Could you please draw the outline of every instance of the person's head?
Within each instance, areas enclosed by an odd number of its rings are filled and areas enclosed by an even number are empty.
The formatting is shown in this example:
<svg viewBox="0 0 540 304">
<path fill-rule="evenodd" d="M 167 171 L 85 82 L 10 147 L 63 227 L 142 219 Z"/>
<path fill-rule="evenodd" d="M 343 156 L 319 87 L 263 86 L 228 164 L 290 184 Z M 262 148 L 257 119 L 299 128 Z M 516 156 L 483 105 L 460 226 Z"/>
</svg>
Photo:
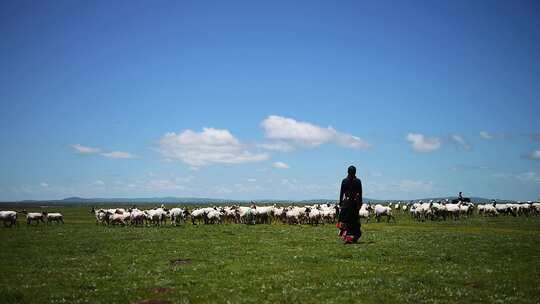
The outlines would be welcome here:
<svg viewBox="0 0 540 304">
<path fill-rule="evenodd" d="M 348 176 L 353 177 L 356 175 L 356 169 L 355 167 L 351 165 L 350 167 L 349 165 L 347 172 L 348 172 Z"/>
</svg>

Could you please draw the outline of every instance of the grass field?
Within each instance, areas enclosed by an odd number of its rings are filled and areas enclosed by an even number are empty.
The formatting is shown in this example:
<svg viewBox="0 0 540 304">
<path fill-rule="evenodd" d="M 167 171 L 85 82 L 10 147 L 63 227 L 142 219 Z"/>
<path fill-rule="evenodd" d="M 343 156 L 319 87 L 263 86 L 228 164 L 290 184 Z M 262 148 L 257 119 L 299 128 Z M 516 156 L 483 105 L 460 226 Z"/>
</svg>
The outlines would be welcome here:
<svg viewBox="0 0 540 304">
<path fill-rule="evenodd" d="M 540 303 L 540 216 L 515 218 L 509 217 L 487 218 L 476 217 L 457 221 L 419 223 L 411 220 L 406 215 L 398 216 L 397 223 L 371 223 L 363 225 L 364 237 L 359 245 L 343 245 L 337 238 L 333 225 L 314 227 L 276 224 L 251 226 L 234 224 L 169 227 L 111 227 L 97 226 L 87 208 L 64 207 L 54 209 L 65 214 L 66 225 L 28 227 L 21 223 L 19 228 L 0 228 L 0 303 L 300 303 L 480 303 Z"/>
</svg>

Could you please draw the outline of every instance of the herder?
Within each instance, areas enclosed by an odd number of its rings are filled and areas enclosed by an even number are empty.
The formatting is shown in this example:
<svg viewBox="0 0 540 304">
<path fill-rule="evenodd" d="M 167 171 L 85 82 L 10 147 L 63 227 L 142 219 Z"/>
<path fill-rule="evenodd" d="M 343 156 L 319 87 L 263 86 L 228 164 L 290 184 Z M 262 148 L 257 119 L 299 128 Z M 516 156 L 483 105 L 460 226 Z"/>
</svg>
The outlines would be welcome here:
<svg viewBox="0 0 540 304">
<path fill-rule="evenodd" d="M 362 185 L 360 180 L 356 176 L 356 169 L 353 165 L 348 168 L 348 176 L 342 181 L 339 200 L 340 211 L 337 226 L 340 230 L 339 235 L 346 244 L 356 243 L 361 236 L 361 229 L 359 219 L 359 211 L 362 205 Z"/>
</svg>

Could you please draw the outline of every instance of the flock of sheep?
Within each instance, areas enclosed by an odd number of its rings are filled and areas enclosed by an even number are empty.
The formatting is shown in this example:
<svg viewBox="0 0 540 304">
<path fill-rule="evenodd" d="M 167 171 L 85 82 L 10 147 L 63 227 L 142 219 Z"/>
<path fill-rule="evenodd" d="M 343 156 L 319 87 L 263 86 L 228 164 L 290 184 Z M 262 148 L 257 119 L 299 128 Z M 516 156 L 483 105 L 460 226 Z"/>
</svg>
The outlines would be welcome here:
<svg viewBox="0 0 540 304">
<path fill-rule="evenodd" d="M 449 218 L 454 219 L 471 216 L 476 211 L 480 215 L 487 216 L 510 215 L 514 216 L 514 217 L 523 215 L 528 216 L 532 214 L 540 214 L 540 203 L 535 202 L 501 203 L 494 202 L 486 204 L 474 204 L 470 202 L 465 202 L 457 201 L 449 202 L 448 200 L 435 202 L 432 200 L 428 202 L 418 202 L 411 205 L 409 209 L 411 217 L 421 221 L 443 219 L 445 220 Z"/>
<path fill-rule="evenodd" d="M 167 208 L 163 205 L 151 209 L 141 210 L 134 207 L 129 209 L 121 208 L 98 209 L 92 208 L 90 212 L 95 216 L 96 223 L 106 225 L 139 226 L 159 226 L 166 225 L 168 220 L 173 227 L 189 221 L 194 225 L 203 223 L 208 224 L 236 223 L 243 224 L 270 224 L 274 222 L 280 222 L 286 224 L 305 224 L 316 225 L 328 223 L 335 223 L 339 214 L 339 206 L 333 203 L 301 206 L 258 206 L 254 204 L 250 206 L 227 206 L 196 208 L 192 210 L 185 208 Z M 389 223 L 392 219 L 395 223 L 395 213 L 409 213 L 412 218 L 418 221 L 456 219 L 470 216 L 474 213 L 485 216 L 511 215 L 516 216 L 527 216 L 540 213 L 540 202 L 475 204 L 456 200 L 451 202 L 447 200 L 436 202 L 432 200 L 428 202 L 417 201 L 409 203 L 363 204 L 359 212 L 359 217 L 367 222 L 374 218 L 379 222 L 384 216 Z M 17 224 L 17 213 L 25 214 L 27 225 L 43 223 L 65 223 L 61 213 L 0 211 L 0 220 L 7 228 Z"/>
<path fill-rule="evenodd" d="M 135 226 L 144 225 L 152 225 L 156 226 L 165 225 L 168 219 L 171 225 L 178 225 L 189 220 L 194 225 L 203 223 L 208 224 L 236 223 L 249 224 L 269 224 L 277 221 L 290 224 L 310 224 L 315 225 L 335 222 L 339 208 L 334 204 L 317 205 L 300 207 L 296 206 L 282 207 L 274 206 L 230 206 L 198 208 L 191 210 L 187 208 L 176 208 L 168 209 L 164 206 L 158 207 L 152 209 L 142 210 L 135 208 L 126 209 L 122 208 L 102 209 L 98 209 L 92 208 L 91 212 L 95 215 L 96 223 L 110 225 L 131 225 Z"/>
<path fill-rule="evenodd" d="M 172 225 L 178 225 L 186 221 L 190 221 L 194 225 L 203 223 L 208 224 L 237 223 L 242 224 L 269 224 L 276 222 L 287 224 L 307 224 L 316 225 L 336 222 L 339 212 L 339 206 L 333 203 L 301 206 L 258 206 L 254 204 L 250 206 L 229 206 L 196 208 L 192 210 L 185 208 L 176 208 L 168 209 L 164 206 L 143 210 L 135 208 L 127 209 L 120 208 L 104 209 L 98 209 L 92 208 L 91 212 L 95 215 L 96 223 L 111 225 L 165 225 L 168 219 Z M 469 202 L 453 201 L 446 200 L 437 202 L 431 201 L 425 203 L 421 201 L 413 203 L 375 204 L 363 204 L 358 216 L 368 222 L 373 218 L 379 221 L 384 217 L 388 222 L 395 219 L 394 214 L 408 212 L 414 218 L 418 220 L 455 219 L 472 215 L 476 208 L 478 214 L 488 216 L 496 216 L 500 214 L 517 216 L 521 215 L 540 214 L 540 204 L 531 202 L 514 204 L 480 204 L 476 205 Z"/>
<path fill-rule="evenodd" d="M 39 224 L 39 222 L 44 223 L 64 223 L 63 215 L 60 213 L 52 213 L 42 212 L 40 213 L 32 212 L 22 211 L 18 212 L 14 211 L 0 211 L 0 221 L 2 221 L 5 227 L 10 227 L 18 224 L 17 217 L 18 213 L 26 214 L 26 219 L 27 225 L 34 223 Z"/>
</svg>

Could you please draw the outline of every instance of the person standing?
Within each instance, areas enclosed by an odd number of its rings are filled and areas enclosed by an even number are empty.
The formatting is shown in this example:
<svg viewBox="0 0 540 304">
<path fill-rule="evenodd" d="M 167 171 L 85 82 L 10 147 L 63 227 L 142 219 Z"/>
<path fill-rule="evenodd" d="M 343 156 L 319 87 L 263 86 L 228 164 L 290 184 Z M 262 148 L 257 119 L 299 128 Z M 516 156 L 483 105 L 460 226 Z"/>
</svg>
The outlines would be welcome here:
<svg viewBox="0 0 540 304">
<path fill-rule="evenodd" d="M 360 180 L 356 176 L 356 168 L 353 166 L 349 166 L 347 177 L 342 181 L 341 185 L 339 201 L 340 211 L 337 226 L 339 230 L 339 235 L 346 244 L 356 243 L 361 236 L 361 228 L 359 220 L 359 211 L 362 205 L 362 185 Z"/>
</svg>

